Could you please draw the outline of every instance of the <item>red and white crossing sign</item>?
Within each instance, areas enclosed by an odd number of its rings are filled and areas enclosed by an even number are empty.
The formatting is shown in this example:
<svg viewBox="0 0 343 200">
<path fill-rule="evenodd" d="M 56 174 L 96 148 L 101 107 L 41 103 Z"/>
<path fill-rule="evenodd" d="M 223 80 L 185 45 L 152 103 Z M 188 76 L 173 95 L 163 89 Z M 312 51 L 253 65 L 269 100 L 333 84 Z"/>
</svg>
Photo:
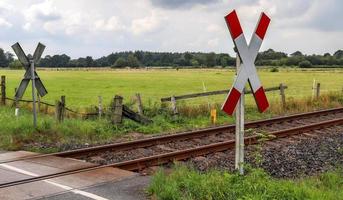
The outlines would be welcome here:
<svg viewBox="0 0 343 200">
<path fill-rule="evenodd" d="M 232 115 L 239 100 L 246 83 L 248 81 L 253 92 L 256 103 L 258 108 L 260 112 L 264 112 L 269 106 L 269 104 L 265 94 L 265 92 L 257 74 L 256 68 L 254 63 L 259 50 L 270 22 L 270 18 L 264 13 L 261 14 L 260 18 L 254 33 L 248 46 L 235 10 L 234 10 L 226 16 L 225 19 L 234 43 L 238 51 L 238 53 L 242 62 L 241 67 L 233 86 L 228 95 L 222 107 L 223 111 L 230 115 Z"/>
</svg>

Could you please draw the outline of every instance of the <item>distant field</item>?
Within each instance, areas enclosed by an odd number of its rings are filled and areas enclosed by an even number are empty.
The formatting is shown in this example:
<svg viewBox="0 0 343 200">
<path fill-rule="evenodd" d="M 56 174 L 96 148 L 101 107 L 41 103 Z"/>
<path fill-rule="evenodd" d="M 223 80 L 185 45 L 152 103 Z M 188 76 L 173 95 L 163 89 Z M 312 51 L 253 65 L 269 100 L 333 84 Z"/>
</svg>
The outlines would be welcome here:
<svg viewBox="0 0 343 200">
<path fill-rule="evenodd" d="M 97 105 L 97 95 L 103 96 L 104 102 L 108 103 L 115 94 L 123 95 L 126 100 L 132 96 L 137 92 L 141 93 L 143 100 L 145 104 L 159 102 L 161 97 L 199 92 L 203 92 L 203 83 L 208 91 L 227 89 L 232 85 L 234 72 L 228 69 L 181 69 L 177 71 L 175 69 L 145 70 L 131 70 L 127 69 L 117 70 L 92 70 L 70 71 L 64 70 L 60 71 L 44 70 L 39 69 L 38 72 L 49 93 L 43 100 L 52 103 L 62 95 L 66 95 L 67 103 L 70 107 L 86 107 L 92 105 Z M 343 86 L 343 70 L 338 69 L 326 71 L 318 70 L 310 70 L 302 71 L 290 69 L 283 69 L 279 72 L 270 73 L 268 69 L 259 70 L 259 74 L 265 87 L 277 86 L 282 82 L 290 87 L 286 92 L 287 97 L 299 97 L 311 95 L 311 91 L 313 80 L 320 82 L 322 91 L 341 91 Z M 24 73 L 24 70 L 0 70 L 0 75 L 7 75 L 7 95 L 12 98 L 14 94 L 14 88 L 17 87 Z M 210 101 L 222 102 L 226 96 L 220 95 L 215 97 L 198 99 L 195 103 Z M 273 99 L 279 98 L 278 92 L 272 92 L 267 95 Z M 29 99 L 30 90 L 27 89 L 25 99 Z M 252 103 L 251 96 L 246 102 Z M 187 101 L 191 104 L 191 99 Z"/>
</svg>

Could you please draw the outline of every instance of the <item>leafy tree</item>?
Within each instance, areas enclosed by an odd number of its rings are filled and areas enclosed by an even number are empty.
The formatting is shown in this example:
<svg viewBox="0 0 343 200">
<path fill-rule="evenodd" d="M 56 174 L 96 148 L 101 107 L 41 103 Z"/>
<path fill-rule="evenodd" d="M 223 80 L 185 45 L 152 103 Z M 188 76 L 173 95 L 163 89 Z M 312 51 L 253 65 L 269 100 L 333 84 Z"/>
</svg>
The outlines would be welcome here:
<svg viewBox="0 0 343 200">
<path fill-rule="evenodd" d="M 193 59 L 190 61 L 192 66 L 197 67 L 199 67 L 199 62 L 195 59 Z"/>
<path fill-rule="evenodd" d="M 257 60 L 274 60 L 284 58 L 288 57 L 287 56 L 287 54 L 282 52 L 277 52 L 272 49 L 269 49 L 260 53 L 258 53 Z"/>
<path fill-rule="evenodd" d="M 112 65 L 108 62 L 108 58 L 105 56 L 104 56 L 100 58 L 95 60 L 94 62 L 96 63 L 96 66 L 104 67 Z"/>
<path fill-rule="evenodd" d="M 209 67 L 220 66 L 235 66 L 236 61 L 234 57 L 230 57 L 230 55 L 223 53 L 216 54 L 216 53 L 189 52 L 179 53 L 164 52 L 130 51 L 123 52 L 115 52 L 97 59 L 94 59 L 90 56 L 83 57 L 72 59 L 66 54 L 58 55 L 46 55 L 38 64 L 38 66 L 45 67 L 104 67 L 109 66 L 118 67 L 131 66 L 129 67 L 151 66 L 170 66 L 177 67 L 192 66 L 196 67 L 203 66 Z M 294 52 L 288 56 L 286 53 L 276 51 L 272 49 L 268 49 L 268 50 L 258 53 L 255 63 L 256 65 L 271 66 L 298 66 L 303 61 L 309 61 L 314 66 L 332 66 L 343 65 L 343 50 L 338 50 L 332 56 L 328 53 L 321 55 L 304 55 L 299 51 Z M 0 48 L 0 67 L 7 67 L 13 60 L 13 55 Z"/>
<path fill-rule="evenodd" d="M 3 49 L 1 47 L 0 49 L 0 67 L 8 67 L 9 64 L 12 60 L 13 62 L 13 55 L 11 53 L 7 52 L 5 53 Z"/>
<path fill-rule="evenodd" d="M 295 52 L 290 55 L 294 57 L 295 56 L 303 56 L 302 52 L 298 51 Z"/>
<path fill-rule="evenodd" d="M 127 64 L 127 63 L 125 59 L 121 57 L 119 57 L 115 62 L 112 67 L 117 68 L 122 68 L 128 65 Z"/>
<path fill-rule="evenodd" d="M 300 56 L 291 56 L 292 57 L 288 57 L 286 60 L 286 61 L 285 65 L 290 66 L 297 66 L 301 61 L 305 60 L 304 57 Z"/>
<path fill-rule="evenodd" d="M 310 61 L 306 60 L 302 61 L 299 63 L 299 67 L 302 68 L 308 68 L 312 67 L 312 63 Z"/>
<path fill-rule="evenodd" d="M 184 59 L 186 60 L 190 60 L 194 57 L 193 56 L 191 53 L 187 52 L 184 54 Z"/>
<path fill-rule="evenodd" d="M 70 57 L 65 54 L 61 54 L 63 55 L 54 55 L 52 56 L 48 55 L 41 59 L 38 64 L 39 67 L 68 67 L 70 61 Z"/>
<path fill-rule="evenodd" d="M 97 65 L 95 64 L 93 58 L 91 56 L 87 56 L 85 59 L 86 65 L 86 67 L 93 67 Z"/>
<path fill-rule="evenodd" d="M 340 50 L 336 51 L 333 55 L 334 57 L 340 59 L 338 58 L 343 58 L 343 50 Z"/>
<path fill-rule="evenodd" d="M 23 67 L 23 66 L 19 60 L 15 60 L 13 61 L 9 64 L 9 68 L 12 69 L 22 69 Z"/>
<path fill-rule="evenodd" d="M 140 64 L 137 58 L 132 54 L 130 54 L 127 59 L 127 66 L 132 67 L 139 67 Z"/>
<path fill-rule="evenodd" d="M 216 54 L 212 52 L 208 54 L 206 54 L 205 65 L 209 67 L 214 67 L 216 64 Z"/>
<path fill-rule="evenodd" d="M 134 56 L 135 57 L 136 57 L 139 62 L 142 62 L 144 58 L 144 54 L 143 51 L 135 51 Z"/>
<path fill-rule="evenodd" d="M 118 59 L 118 55 L 113 53 L 111 53 L 111 54 L 107 56 L 107 61 L 109 65 L 113 65 L 116 61 Z"/>
</svg>

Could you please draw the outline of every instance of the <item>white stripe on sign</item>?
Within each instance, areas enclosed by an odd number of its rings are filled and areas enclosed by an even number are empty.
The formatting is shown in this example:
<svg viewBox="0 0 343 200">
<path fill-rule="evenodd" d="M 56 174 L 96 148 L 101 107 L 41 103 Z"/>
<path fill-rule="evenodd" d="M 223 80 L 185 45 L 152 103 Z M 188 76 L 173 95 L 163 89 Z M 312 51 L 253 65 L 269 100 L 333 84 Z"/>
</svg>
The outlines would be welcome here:
<svg viewBox="0 0 343 200">
<path fill-rule="evenodd" d="M 96 200 L 110 200 L 94 194 L 80 190 L 64 185 L 52 181 L 46 180 L 44 180 L 42 181 L 47 183 L 71 192 Z M 7 164 L 0 164 L 0 166 L 11 170 L 22 174 L 31 176 L 36 177 L 40 176 L 39 175 L 25 170 L 20 169 L 16 167 L 11 166 Z"/>
</svg>

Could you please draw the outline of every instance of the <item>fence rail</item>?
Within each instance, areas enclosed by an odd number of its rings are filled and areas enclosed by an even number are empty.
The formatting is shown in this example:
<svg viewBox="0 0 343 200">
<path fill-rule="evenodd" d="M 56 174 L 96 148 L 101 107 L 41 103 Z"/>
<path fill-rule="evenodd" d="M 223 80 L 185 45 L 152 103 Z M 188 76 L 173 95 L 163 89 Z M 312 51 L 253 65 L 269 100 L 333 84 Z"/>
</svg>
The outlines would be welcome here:
<svg viewBox="0 0 343 200">
<path fill-rule="evenodd" d="M 205 92 L 200 93 L 196 93 L 183 95 L 168 97 L 161 98 L 161 102 L 165 102 L 172 101 L 173 97 L 175 100 L 179 100 L 186 99 L 195 98 L 207 96 L 217 95 L 224 94 L 228 94 L 230 90 L 219 90 L 215 91 Z M 266 88 L 265 91 L 266 92 L 280 90 L 280 86 L 276 86 L 278 87 L 274 87 Z M 244 93 L 246 94 L 250 94 L 252 93 L 251 90 L 249 90 Z M 288 88 L 285 84 L 283 87 L 283 89 L 287 89 Z"/>
<path fill-rule="evenodd" d="M 67 111 L 79 116 L 84 117 L 97 116 L 98 114 L 97 112 L 93 112 L 89 113 L 85 112 L 80 112 L 70 109 L 72 108 L 65 107 L 64 109 Z M 33 101 L 31 100 L 19 99 L 21 100 L 16 100 L 13 98 L 6 97 L 5 99 L 11 101 L 13 101 L 13 103 L 17 102 L 20 103 L 18 102 L 29 103 L 33 103 Z M 36 101 L 36 103 L 41 105 L 45 105 L 47 106 L 55 109 L 57 105 L 49 103 L 41 101 L 40 102 Z"/>
</svg>

